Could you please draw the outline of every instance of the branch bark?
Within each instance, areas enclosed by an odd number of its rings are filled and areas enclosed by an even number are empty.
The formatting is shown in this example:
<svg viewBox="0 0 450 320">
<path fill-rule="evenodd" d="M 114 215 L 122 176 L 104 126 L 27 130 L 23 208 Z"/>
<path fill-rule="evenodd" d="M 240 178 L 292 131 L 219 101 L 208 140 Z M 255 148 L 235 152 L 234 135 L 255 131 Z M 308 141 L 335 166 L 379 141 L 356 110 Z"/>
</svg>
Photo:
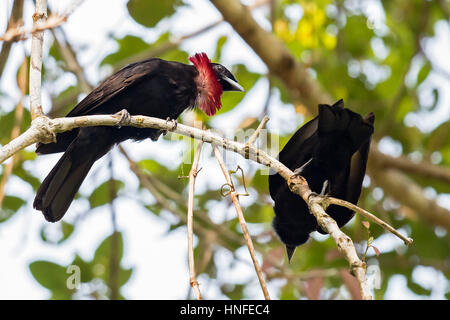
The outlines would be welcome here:
<svg viewBox="0 0 450 320">
<path fill-rule="evenodd" d="M 15 26 L 19 25 L 22 18 L 23 12 L 23 6 L 24 0 L 15 0 L 12 8 L 11 15 L 8 22 L 7 29 L 7 30 Z M 8 59 L 10 51 L 12 47 L 12 43 L 10 42 L 4 42 L 1 49 L 0 54 L 0 75 L 4 74 L 3 73 L 4 68 Z"/>
<path fill-rule="evenodd" d="M 32 39 L 30 59 L 30 86 L 29 90 L 30 100 L 30 107 L 31 117 L 33 120 L 38 117 L 44 115 L 41 102 L 41 79 L 42 67 L 43 45 L 44 31 L 38 31 L 33 33 Z M 33 28 L 37 29 L 39 25 L 45 23 L 47 16 L 47 0 L 36 0 L 35 12 L 33 15 Z"/>
<path fill-rule="evenodd" d="M 21 40 L 25 40 L 30 34 L 34 34 L 38 32 L 42 32 L 49 29 L 55 28 L 59 26 L 67 20 L 66 16 L 55 15 L 51 15 L 44 21 L 40 23 L 35 23 L 31 29 L 26 30 L 18 26 L 7 30 L 1 37 L 0 35 L 0 41 L 8 42 L 12 41 L 16 41 L 17 39 Z"/>
<path fill-rule="evenodd" d="M 381 153 L 377 148 L 377 144 L 372 144 L 371 149 L 371 155 L 372 159 L 376 162 L 380 169 L 385 168 L 391 168 L 400 170 L 407 173 L 437 180 L 450 184 L 450 169 L 446 167 L 435 165 L 430 164 L 423 161 L 419 163 L 416 163 L 403 156 L 398 157 L 394 157 Z"/>
<path fill-rule="evenodd" d="M 196 276 L 194 260 L 193 230 L 193 211 L 194 203 L 195 181 L 198 171 L 197 169 L 203 142 L 200 142 L 195 153 L 192 166 L 189 175 L 189 183 L 188 204 L 187 223 L 188 245 L 188 254 L 190 277 L 190 284 L 193 289 L 196 296 L 197 300 L 203 300 L 202 296 Z"/>
<path fill-rule="evenodd" d="M 248 230 L 242 209 L 239 200 L 239 194 L 235 189 L 230 174 L 225 166 L 223 158 L 220 152 L 217 147 L 213 145 L 213 152 L 219 164 L 228 185 L 231 189 L 229 194 L 232 201 L 235 207 L 244 237 L 245 241 L 251 257 L 264 296 L 266 300 L 270 300 L 270 297 L 261 268 L 256 258 L 256 254 L 254 248 L 253 243 L 249 234 Z"/>
</svg>

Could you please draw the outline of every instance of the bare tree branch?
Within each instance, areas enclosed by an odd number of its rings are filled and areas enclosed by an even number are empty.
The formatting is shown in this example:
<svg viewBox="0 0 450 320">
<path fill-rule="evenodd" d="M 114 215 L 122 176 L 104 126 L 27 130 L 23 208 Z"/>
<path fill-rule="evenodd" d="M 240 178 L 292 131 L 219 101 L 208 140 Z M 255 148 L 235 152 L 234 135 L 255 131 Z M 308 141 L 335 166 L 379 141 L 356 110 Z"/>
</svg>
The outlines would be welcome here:
<svg viewBox="0 0 450 320">
<path fill-rule="evenodd" d="M 414 162 L 407 158 L 403 156 L 397 157 L 393 157 L 382 153 L 377 149 L 377 144 L 373 144 L 371 147 L 371 156 L 376 159 L 377 163 L 380 168 L 391 168 L 398 169 L 406 173 L 417 175 L 427 178 L 431 178 L 437 180 L 450 184 L 450 169 L 447 167 L 439 166 L 430 164 L 423 161 L 419 163 Z"/>
<path fill-rule="evenodd" d="M 404 241 L 405 245 L 410 245 L 413 241 L 413 239 L 404 236 L 391 226 L 387 223 L 375 216 L 369 212 L 349 202 L 339 199 L 331 197 L 327 197 L 329 198 L 325 198 L 324 202 L 341 206 L 345 207 L 363 216 L 382 227 L 386 230 L 392 233 L 402 240 Z"/>
<path fill-rule="evenodd" d="M 229 194 L 232 201 L 235 207 L 240 224 L 242 229 L 243 235 L 247 245 L 254 267 L 258 277 L 263 294 L 266 300 L 270 300 L 270 297 L 261 268 L 256 258 L 256 254 L 254 248 L 253 243 L 249 234 L 242 209 L 240 205 L 238 192 L 235 189 L 230 174 L 225 166 L 223 158 L 217 147 L 213 145 L 213 152 L 217 160 L 218 161 L 227 183 L 231 189 Z"/>
<path fill-rule="evenodd" d="M 62 14 L 52 14 L 46 19 L 40 17 L 44 10 L 47 17 L 47 6 L 45 3 L 45 11 L 44 9 L 44 4 L 42 1 L 39 5 L 37 1 L 36 2 L 36 9 L 39 6 L 39 13 L 37 10 L 33 18 L 34 22 L 32 28 L 28 30 L 24 29 L 20 24 L 15 24 L 8 28 L 6 32 L 0 37 L 0 41 L 8 42 L 13 41 L 23 40 L 27 39 L 29 35 L 32 35 L 36 33 L 42 32 L 46 30 L 55 28 L 63 24 L 76 7 L 80 5 L 85 0 L 75 0 L 66 12 Z M 39 17 L 39 21 L 35 20 L 36 14 L 37 13 Z"/>
<path fill-rule="evenodd" d="M 371 177 L 375 180 L 375 184 L 381 186 L 389 196 L 393 198 L 407 207 L 411 208 L 414 212 L 419 213 L 422 218 L 431 225 L 440 226 L 444 227 L 446 230 L 450 230 L 450 212 L 446 209 L 440 206 L 433 200 L 425 197 L 423 190 L 408 177 L 403 174 L 399 170 L 387 168 L 380 168 L 375 161 L 369 161 L 368 166 Z"/>
<path fill-rule="evenodd" d="M 46 30 L 54 28 L 58 26 L 67 21 L 67 17 L 54 14 L 48 17 L 44 22 L 38 24 L 36 23 L 31 29 L 27 30 L 20 27 L 16 27 L 9 29 L 0 37 L 0 41 L 8 42 L 12 41 L 16 41 L 17 39 L 21 40 L 25 40 L 28 36 L 38 32 L 42 32 Z"/>
<path fill-rule="evenodd" d="M 7 29 L 7 30 L 16 26 L 20 24 L 22 19 L 23 11 L 23 6 L 24 0 L 15 0 L 12 8 L 11 15 L 8 22 Z M 10 51 L 12 47 L 12 43 L 10 42 L 4 42 L 1 48 L 0 55 L 0 75 L 4 74 L 3 73 L 4 68 L 8 59 Z"/>
<path fill-rule="evenodd" d="M 43 45 L 44 31 L 37 31 L 33 33 L 32 39 L 30 59 L 30 86 L 29 90 L 30 100 L 30 110 L 32 119 L 44 115 L 41 102 L 41 81 L 42 67 Z M 33 28 L 38 29 L 39 25 L 45 23 L 47 16 L 47 0 L 36 0 L 36 7 L 35 12 L 33 15 Z"/>
<path fill-rule="evenodd" d="M 194 260 L 193 232 L 193 211 L 194 203 L 195 181 L 198 171 L 197 169 L 203 142 L 200 142 L 195 153 L 192 166 L 189 175 L 189 185 L 188 204 L 187 223 L 188 245 L 188 255 L 190 275 L 190 284 L 193 289 L 196 296 L 197 300 L 203 300 L 202 296 L 196 276 Z"/>
<path fill-rule="evenodd" d="M 258 136 L 263 128 L 264 128 L 265 124 L 269 121 L 269 117 L 266 115 L 265 115 L 255 131 L 250 137 L 247 142 L 246 145 L 251 145 L 255 142 L 258 137 Z"/>
<path fill-rule="evenodd" d="M 292 174 L 288 179 L 288 184 L 291 191 L 301 196 L 307 204 L 311 212 L 316 218 L 319 224 L 332 238 L 335 242 L 339 251 L 343 254 L 349 263 L 351 272 L 356 278 L 359 284 L 362 298 L 366 300 L 371 300 L 372 298 L 366 278 L 366 266 L 364 262 L 360 260 L 357 254 L 352 240 L 340 230 L 336 222 L 325 212 L 324 207 L 326 207 L 325 198 L 321 196 L 317 196 L 310 190 L 306 181 L 303 177 Z"/>
</svg>

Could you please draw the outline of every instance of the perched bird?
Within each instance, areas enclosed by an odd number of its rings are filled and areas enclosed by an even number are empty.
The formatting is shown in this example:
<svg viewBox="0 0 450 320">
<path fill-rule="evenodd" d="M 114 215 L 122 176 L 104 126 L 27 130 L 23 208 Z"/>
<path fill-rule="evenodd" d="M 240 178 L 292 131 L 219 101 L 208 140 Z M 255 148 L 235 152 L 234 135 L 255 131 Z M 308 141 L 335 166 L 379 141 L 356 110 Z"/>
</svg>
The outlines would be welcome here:
<svg viewBox="0 0 450 320">
<path fill-rule="evenodd" d="M 364 177 L 375 116 L 372 112 L 363 118 L 358 114 L 344 107 L 344 103 L 342 99 L 332 105 L 319 105 L 319 115 L 300 128 L 291 138 L 279 154 L 279 161 L 298 174 L 305 178 L 313 192 L 324 194 L 351 202 L 356 205 L 360 195 Z M 275 203 L 274 208 L 275 216 L 273 220 L 273 227 L 280 239 L 285 245 L 289 261 L 296 247 L 306 242 L 311 232 L 316 231 L 325 234 L 318 224 L 316 219 L 310 212 L 307 205 L 301 197 L 291 192 L 285 180 L 278 174 L 273 174 L 268 177 L 270 194 Z M 330 204 L 326 211 L 337 223 L 339 227 L 343 226 L 353 217 L 354 212 L 346 208 Z"/>
<path fill-rule="evenodd" d="M 126 115 L 141 115 L 175 120 L 185 109 L 197 107 L 212 117 L 221 107 L 221 96 L 224 91 L 244 91 L 230 71 L 220 64 L 212 63 L 204 52 L 189 58 L 193 65 L 153 58 L 128 65 L 106 79 L 68 113 L 67 117 L 101 114 L 115 114 L 126 108 Z M 75 195 L 93 164 L 104 155 L 116 144 L 128 139 L 141 140 L 148 138 L 156 141 L 163 132 L 157 129 L 126 126 L 118 127 L 96 126 L 75 129 L 64 133 L 57 134 L 55 143 L 37 145 L 36 153 L 45 154 L 65 152 L 38 189 L 33 205 L 37 210 L 41 210 L 48 221 L 55 222 L 61 219 L 69 207 Z"/>
</svg>

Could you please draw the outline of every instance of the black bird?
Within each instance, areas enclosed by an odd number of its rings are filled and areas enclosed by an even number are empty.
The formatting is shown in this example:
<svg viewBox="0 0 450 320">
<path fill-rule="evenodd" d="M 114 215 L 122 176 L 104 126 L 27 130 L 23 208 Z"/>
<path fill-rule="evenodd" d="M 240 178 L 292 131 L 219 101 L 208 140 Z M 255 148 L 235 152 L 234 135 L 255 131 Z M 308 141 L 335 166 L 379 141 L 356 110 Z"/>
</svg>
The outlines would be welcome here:
<svg viewBox="0 0 450 320">
<path fill-rule="evenodd" d="M 71 117 L 98 114 L 114 114 L 126 109 L 130 115 L 141 115 L 169 119 L 175 119 L 185 110 L 191 107 L 198 107 L 209 116 L 214 115 L 221 107 L 221 96 L 223 91 L 244 91 L 230 71 L 220 64 L 211 63 L 206 54 L 200 53 L 189 58 L 193 65 L 153 58 L 128 65 L 106 79 L 77 105 L 66 117 Z M 41 210 L 48 221 L 55 222 L 61 219 L 69 207 L 75 195 L 93 164 L 104 155 L 116 144 L 128 139 L 141 140 L 148 138 L 156 141 L 163 132 L 157 129 L 148 128 L 96 126 L 76 129 L 56 135 L 57 143 L 37 144 L 36 154 L 45 154 L 65 152 L 38 189 L 33 205 L 37 210 Z"/>
<path fill-rule="evenodd" d="M 363 118 L 358 114 L 344 107 L 344 103 L 342 99 L 332 105 L 319 105 L 319 115 L 300 128 L 291 138 L 279 154 L 279 161 L 298 174 L 302 175 L 307 181 L 311 190 L 317 193 L 324 193 L 356 204 L 360 196 L 368 155 L 375 116 L 371 112 Z M 275 231 L 286 247 L 288 257 L 290 261 L 296 247 L 306 242 L 311 232 L 316 231 L 325 234 L 318 224 L 316 219 L 310 212 L 307 205 L 301 197 L 291 192 L 285 180 L 278 174 L 273 174 L 268 177 L 270 194 L 275 203 L 274 207 L 275 215 L 272 223 Z M 354 212 L 346 208 L 334 205 L 330 205 L 326 211 L 337 223 L 339 227 L 343 226 L 353 217 Z"/>
</svg>

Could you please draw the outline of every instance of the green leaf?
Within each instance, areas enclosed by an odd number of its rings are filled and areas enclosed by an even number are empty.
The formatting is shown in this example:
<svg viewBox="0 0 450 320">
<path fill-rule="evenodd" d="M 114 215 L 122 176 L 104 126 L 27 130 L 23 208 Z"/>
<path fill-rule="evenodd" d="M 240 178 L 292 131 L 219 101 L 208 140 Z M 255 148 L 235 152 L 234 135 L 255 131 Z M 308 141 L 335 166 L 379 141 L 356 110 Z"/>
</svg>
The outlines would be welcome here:
<svg viewBox="0 0 450 320">
<path fill-rule="evenodd" d="M 51 115 L 55 117 L 60 116 L 62 117 L 66 114 L 77 104 L 78 100 L 77 101 L 78 96 L 81 92 L 81 89 L 79 85 L 74 86 L 70 86 L 68 87 L 57 95 L 52 97 L 52 106 Z"/>
<path fill-rule="evenodd" d="M 222 36 L 218 38 L 215 52 L 213 61 L 214 60 L 219 61 L 221 57 L 222 53 L 222 49 L 226 42 L 228 38 L 227 36 Z"/>
<path fill-rule="evenodd" d="M 221 289 L 222 293 L 232 300 L 240 300 L 244 298 L 243 292 L 246 286 L 241 284 L 224 284 L 226 285 L 222 285 L 220 289 Z"/>
<path fill-rule="evenodd" d="M 111 54 L 107 56 L 102 60 L 101 65 L 109 64 L 110 65 L 114 65 L 123 60 L 135 54 L 143 51 L 149 48 L 149 44 L 147 43 L 139 37 L 134 36 L 130 35 L 126 35 L 125 37 L 116 40 L 119 46 L 119 48 L 116 52 Z"/>
<path fill-rule="evenodd" d="M 95 252 L 93 262 L 95 264 L 103 264 L 106 268 L 109 267 L 110 259 L 112 252 L 112 245 L 114 245 L 113 241 L 118 241 L 114 244 L 117 246 L 115 254 L 120 264 L 123 254 L 123 240 L 122 235 L 119 231 L 115 234 L 113 234 L 104 239 Z"/>
<path fill-rule="evenodd" d="M 101 206 L 105 204 L 110 203 L 112 197 L 111 192 L 113 192 L 111 189 L 114 186 L 114 192 L 115 193 L 116 193 L 125 186 L 123 182 L 118 180 L 114 180 L 114 184 L 112 187 L 111 185 L 111 181 L 107 180 L 98 187 L 94 191 L 88 198 L 90 205 L 92 209 Z"/>
<path fill-rule="evenodd" d="M 80 271 L 80 281 L 84 283 L 91 282 L 94 278 L 94 272 L 93 274 L 94 264 L 91 262 L 87 262 L 82 259 L 77 253 L 74 259 L 71 264 L 78 267 Z"/>
<path fill-rule="evenodd" d="M 186 184 L 186 180 L 179 180 L 178 177 L 180 175 L 188 175 L 191 166 L 187 165 L 183 167 L 182 163 L 177 169 L 171 170 L 156 161 L 150 159 L 146 159 L 139 162 L 139 166 L 144 169 L 159 180 L 163 182 L 168 186 L 172 188 L 174 191 L 181 192 L 184 188 Z"/>
<path fill-rule="evenodd" d="M 138 23 L 143 25 L 146 27 L 154 27 L 161 20 L 171 15 L 176 11 L 177 7 L 181 6 L 184 3 L 180 0 L 163 0 L 165 1 L 157 0 L 128 0 L 127 6 L 130 16 Z"/>
<path fill-rule="evenodd" d="M 61 225 L 63 235 L 62 239 L 57 243 L 60 243 L 64 241 L 73 233 L 74 229 L 74 225 L 66 222 L 62 220 Z"/>
<path fill-rule="evenodd" d="M 71 297 L 71 291 L 67 288 L 66 283 L 68 276 L 69 276 L 66 272 L 66 267 L 57 264 L 49 261 L 39 260 L 33 262 L 28 266 L 34 278 L 44 287 L 52 291 L 57 293 L 57 296 L 63 296 L 69 298 Z"/>
<path fill-rule="evenodd" d="M 6 114 L 0 113 L 0 144 L 5 144 L 10 141 L 11 133 L 13 127 L 15 122 L 15 109 Z M 23 117 L 21 125 L 21 133 L 25 131 L 28 127 L 31 122 L 31 117 L 29 112 L 26 108 L 23 111 Z"/>
<path fill-rule="evenodd" d="M 426 62 L 422 67 L 419 72 L 417 78 L 417 85 L 421 84 L 427 77 L 432 69 L 431 64 L 428 62 Z"/>
<path fill-rule="evenodd" d="M 367 27 L 367 18 L 363 15 L 354 15 L 348 17 L 344 28 L 344 32 L 346 35 L 345 41 L 345 45 L 347 50 L 353 57 L 357 58 L 367 56 L 370 49 L 370 41 L 373 35 L 373 31 Z"/>
<path fill-rule="evenodd" d="M 104 239 L 95 252 L 94 257 L 91 264 L 93 267 L 93 273 L 96 277 L 101 279 L 107 284 L 109 284 L 111 280 L 111 272 L 112 268 L 111 264 L 113 255 L 115 256 L 115 262 L 118 266 L 117 275 L 118 278 L 117 281 L 119 288 L 125 284 L 130 278 L 132 274 L 133 269 L 125 269 L 121 267 L 121 262 L 123 255 L 123 240 L 121 232 L 116 232 Z"/>
<path fill-rule="evenodd" d="M 270 223 L 272 220 L 274 216 L 273 208 L 272 207 L 265 204 L 262 204 L 258 202 L 255 202 L 250 206 L 244 209 L 245 218 L 248 223 L 261 223 L 265 222 Z"/>
<path fill-rule="evenodd" d="M 410 290 L 419 295 L 424 295 L 428 296 L 431 294 L 431 290 L 424 288 L 418 284 L 413 281 L 409 279 L 407 285 Z"/>
<path fill-rule="evenodd" d="M 41 181 L 26 170 L 21 166 L 19 166 L 14 168 L 14 174 L 18 177 L 32 186 L 34 190 L 37 190 L 41 183 Z M 21 156 L 25 155 L 26 156 L 30 155 L 34 158 L 36 157 L 36 153 L 29 153 L 23 150 L 22 149 Z"/>
<path fill-rule="evenodd" d="M 57 244 L 61 243 L 67 239 L 73 233 L 74 229 L 74 225 L 71 224 L 63 221 L 61 223 L 57 224 L 44 224 L 41 229 L 40 234 L 41 238 L 43 241 L 48 242 L 52 244 Z M 55 234 L 55 229 L 59 229 L 60 232 Z M 47 235 L 48 233 L 50 236 L 49 238 Z M 50 232 L 49 234 L 49 230 L 50 228 Z"/>
<path fill-rule="evenodd" d="M 133 270 L 134 269 L 124 269 L 120 268 L 119 273 L 119 278 L 118 282 L 119 286 L 120 287 L 127 283 L 131 277 Z"/>
<path fill-rule="evenodd" d="M 4 200 L 3 201 L 2 208 L 0 208 L 0 223 L 1 223 L 7 220 L 13 216 L 20 208 L 20 207 L 26 203 L 26 201 L 18 197 L 12 196 L 5 196 Z"/>
</svg>

